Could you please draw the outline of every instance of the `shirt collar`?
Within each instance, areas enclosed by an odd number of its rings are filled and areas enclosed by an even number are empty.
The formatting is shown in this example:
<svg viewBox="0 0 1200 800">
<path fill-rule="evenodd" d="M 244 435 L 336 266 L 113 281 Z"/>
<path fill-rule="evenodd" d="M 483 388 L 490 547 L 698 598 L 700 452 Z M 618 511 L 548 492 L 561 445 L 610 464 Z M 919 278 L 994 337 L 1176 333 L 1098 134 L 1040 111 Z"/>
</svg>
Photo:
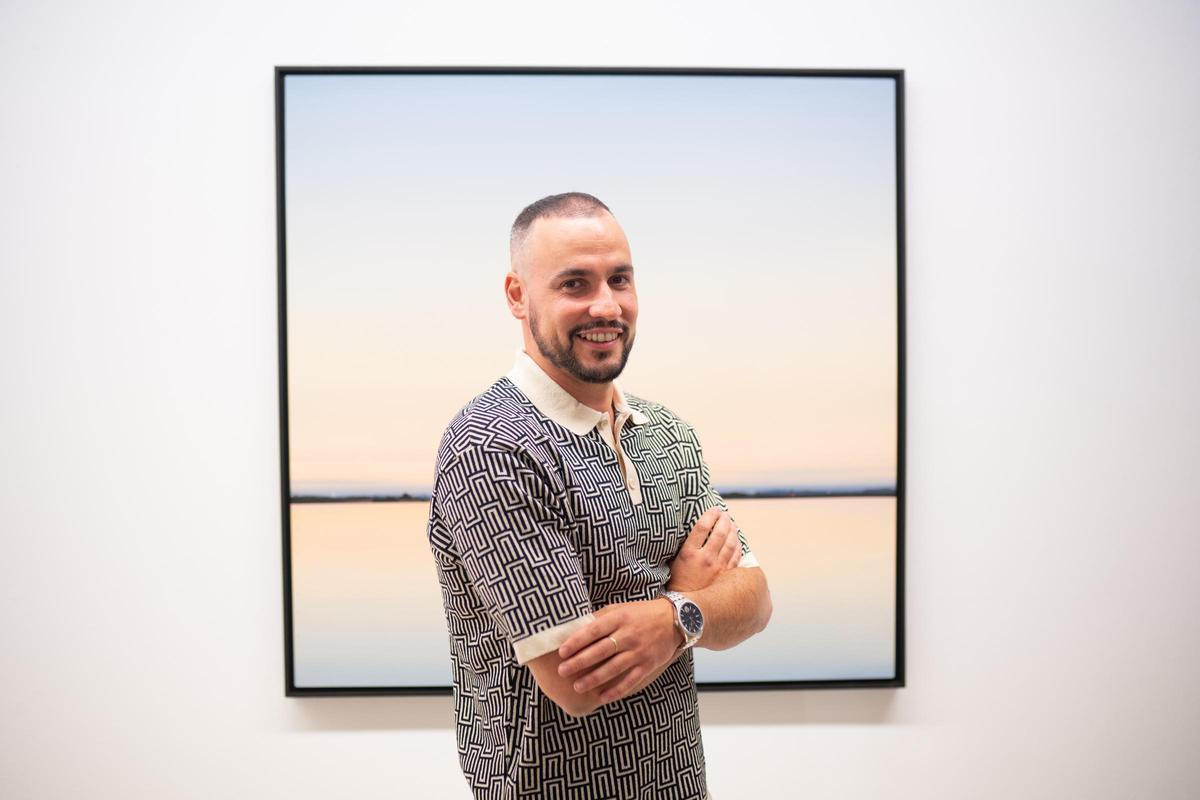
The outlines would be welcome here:
<svg viewBox="0 0 1200 800">
<path fill-rule="evenodd" d="M 543 415 L 578 435 L 585 435 L 598 424 L 605 414 L 581 403 L 560 386 L 522 349 L 517 349 L 514 366 L 506 376 L 524 394 Z M 650 419 L 639 411 L 630 407 L 618 384 L 614 381 L 614 404 L 618 415 L 629 414 L 630 422 L 641 425 Z"/>
</svg>

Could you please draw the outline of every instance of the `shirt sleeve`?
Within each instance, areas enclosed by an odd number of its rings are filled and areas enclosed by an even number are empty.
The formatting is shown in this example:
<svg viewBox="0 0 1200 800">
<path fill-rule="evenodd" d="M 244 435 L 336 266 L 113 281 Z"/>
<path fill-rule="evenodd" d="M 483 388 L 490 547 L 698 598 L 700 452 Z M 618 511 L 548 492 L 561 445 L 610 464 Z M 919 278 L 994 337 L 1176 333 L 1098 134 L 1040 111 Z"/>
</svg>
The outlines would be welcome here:
<svg viewBox="0 0 1200 800">
<path fill-rule="evenodd" d="M 593 619 L 593 609 L 574 544 L 573 525 L 562 505 L 562 495 L 545 469 L 520 451 L 473 449 L 459 454 L 439 472 L 435 492 L 438 515 L 474 589 L 501 634 L 512 644 L 517 663 L 521 665 L 560 646 L 577 629 Z"/>
<path fill-rule="evenodd" d="M 694 477 L 684 484 L 684 510 L 685 531 L 690 531 L 704 512 L 715 505 L 729 513 L 729 507 L 716 489 L 712 486 L 709 469 L 703 458 L 702 449 L 698 436 L 692 426 L 684 424 L 688 442 L 694 450 L 695 469 L 690 471 Z M 756 557 L 750 548 L 746 536 L 731 513 L 741 545 L 742 555 L 737 567 L 756 567 L 760 566 Z"/>
</svg>

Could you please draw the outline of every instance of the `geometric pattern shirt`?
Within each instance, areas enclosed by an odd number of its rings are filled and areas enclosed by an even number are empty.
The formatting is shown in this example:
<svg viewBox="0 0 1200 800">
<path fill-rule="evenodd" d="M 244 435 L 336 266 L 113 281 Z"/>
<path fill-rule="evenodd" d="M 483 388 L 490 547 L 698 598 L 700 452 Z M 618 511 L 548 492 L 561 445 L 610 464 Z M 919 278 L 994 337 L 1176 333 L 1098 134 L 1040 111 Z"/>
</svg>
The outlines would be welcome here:
<svg viewBox="0 0 1200 800">
<path fill-rule="evenodd" d="M 713 504 L 728 509 L 712 485 L 694 428 L 665 407 L 622 392 L 614 382 L 614 417 L 584 406 L 554 382 L 527 354 L 519 350 L 514 368 L 462 408 L 447 426 L 439 446 L 427 533 L 438 574 L 449 633 L 458 754 L 463 772 L 477 800 L 516 800 L 525 798 L 703 800 L 707 793 L 691 648 L 683 652 L 656 680 L 638 692 L 578 718 L 570 717 L 540 691 L 527 662 L 555 649 L 605 605 L 658 598 L 669 578 L 669 566 L 698 517 Z M 740 529 L 743 556 L 739 566 L 758 566 Z"/>
</svg>

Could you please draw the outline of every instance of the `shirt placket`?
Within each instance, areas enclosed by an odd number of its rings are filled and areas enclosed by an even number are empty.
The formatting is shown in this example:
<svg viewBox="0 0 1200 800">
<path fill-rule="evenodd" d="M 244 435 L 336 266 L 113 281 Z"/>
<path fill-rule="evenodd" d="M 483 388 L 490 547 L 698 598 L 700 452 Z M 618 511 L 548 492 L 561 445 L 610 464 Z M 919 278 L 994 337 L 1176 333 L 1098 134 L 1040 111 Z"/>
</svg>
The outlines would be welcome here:
<svg viewBox="0 0 1200 800">
<path fill-rule="evenodd" d="M 634 504 L 641 504 L 640 484 L 634 465 L 624 454 L 620 443 L 622 429 L 632 414 L 627 411 L 617 416 L 615 428 L 615 437 L 610 415 L 605 413 L 598 422 L 597 426 L 606 443 L 613 449 L 617 456 L 619 469 L 624 479 L 624 482 Z"/>
</svg>

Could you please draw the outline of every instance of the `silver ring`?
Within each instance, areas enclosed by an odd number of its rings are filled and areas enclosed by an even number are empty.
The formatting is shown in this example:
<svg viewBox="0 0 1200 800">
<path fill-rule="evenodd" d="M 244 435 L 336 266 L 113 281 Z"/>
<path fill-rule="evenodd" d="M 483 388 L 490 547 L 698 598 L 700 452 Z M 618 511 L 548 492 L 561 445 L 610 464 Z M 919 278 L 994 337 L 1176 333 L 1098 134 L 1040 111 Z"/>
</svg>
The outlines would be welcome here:
<svg viewBox="0 0 1200 800">
<path fill-rule="evenodd" d="M 613 636 L 609 635 L 608 640 L 612 642 L 614 646 L 614 655 L 619 652 L 619 647 L 618 643 Z"/>
</svg>

